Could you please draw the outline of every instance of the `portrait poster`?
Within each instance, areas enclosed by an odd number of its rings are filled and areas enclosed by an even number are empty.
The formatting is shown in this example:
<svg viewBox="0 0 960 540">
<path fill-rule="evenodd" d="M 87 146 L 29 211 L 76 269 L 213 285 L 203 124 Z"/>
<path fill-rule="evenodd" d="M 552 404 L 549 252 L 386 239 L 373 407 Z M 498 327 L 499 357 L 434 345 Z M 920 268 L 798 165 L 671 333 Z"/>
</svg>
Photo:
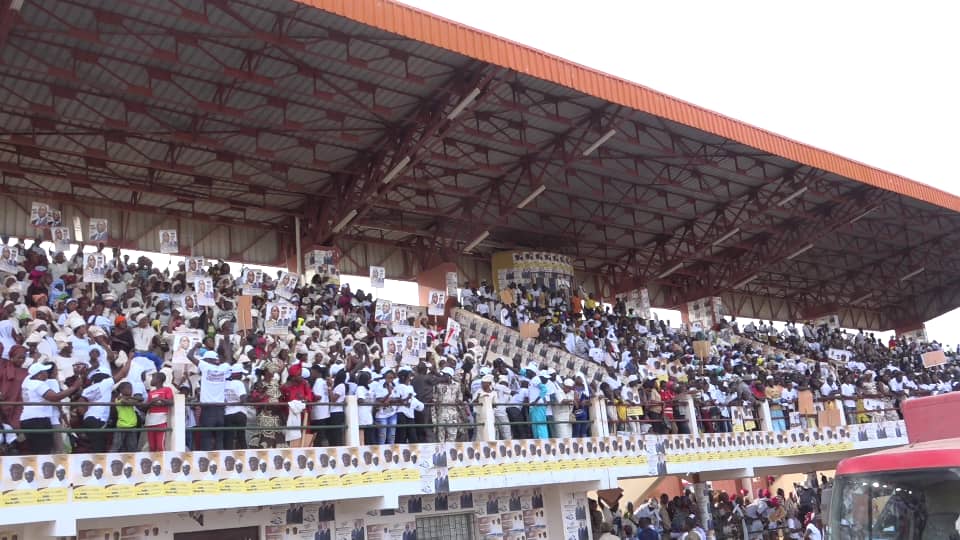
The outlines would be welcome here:
<svg viewBox="0 0 960 540">
<path fill-rule="evenodd" d="M 179 248 L 178 233 L 176 229 L 162 229 L 158 231 L 160 248 L 160 252 L 164 254 L 174 254 L 179 252 Z"/>
<path fill-rule="evenodd" d="M 51 236 L 55 251 L 62 252 L 69 250 L 71 242 L 70 228 L 65 227 L 53 227 L 51 230 Z"/>
<path fill-rule="evenodd" d="M 189 318 L 190 317 L 199 314 L 202 310 L 202 306 L 199 304 L 197 296 L 195 293 L 188 293 L 182 296 L 182 306 L 184 314 Z"/>
<path fill-rule="evenodd" d="M 42 202 L 32 202 L 30 219 L 33 226 L 40 228 L 59 227 L 63 225 L 61 212 L 53 208 L 49 204 Z"/>
<path fill-rule="evenodd" d="M 377 322 L 386 323 L 392 322 L 392 309 L 393 305 L 391 301 L 382 299 L 377 299 L 375 307 L 375 319 Z"/>
<path fill-rule="evenodd" d="M 17 248 L 5 245 L 0 248 L 0 271 L 11 274 L 16 274 L 19 264 L 18 260 L 19 252 Z"/>
<path fill-rule="evenodd" d="M 289 299 L 293 297 L 299 284 L 300 276 L 294 272 L 282 272 L 275 288 L 276 294 L 282 298 Z"/>
<path fill-rule="evenodd" d="M 459 288 L 458 283 L 458 272 L 446 272 L 446 292 L 449 297 L 457 297 Z"/>
<path fill-rule="evenodd" d="M 296 308 L 291 304 L 284 302 L 269 302 L 267 306 L 264 321 L 264 330 L 267 334 L 274 335 L 285 335 L 289 333 L 291 325 L 296 317 Z"/>
<path fill-rule="evenodd" d="M 103 283 L 105 280 L 106 264 L 106 256 L 101 253 L 85 253 L 83 256 L 83 281 L 86 283 Z"/>
<path fill-rule="evenodd" d="M 204 257 L 191 257 L 185 257 L 185 273 L 187 282 L 193 283 L 195 280 L 204 276 L 204 267 L 206 262 Z"/>
<path fill-rule="evenodd" d="M 447 322 L 444 343 L 446 345 L 457 342 L 462 332 L 462 328 L 460 324 L 451 317 L 448 317 Z"/>
<path fill-rule="evenodd" d="M 428 297 L 428 315 L 435 316 L 443 316 L 446 300 L 446 292 L 438 290 L 430 290 Z"/>
<path fill-rule="evenodd" d="M 372 288 L 380 289 L 384 288 L 385 284 L 385 268 L 380 266 L 371 266 L 369 270 L 369 275 Z"/>
<path fill-rule="evenodd" d="M 215 305 L 213 282 L 211 278 L 199 278 L 194 281 L 194 289 L 196 293 L 196 301 L 199 306 L 211 306 Z"/>
<path fill-rule="evenodd" d="M 255 296 L 260 295 L 262 291 L 263 275 L 262 271 L 249 268 L 243 270 L 241 281 L 242 283 L 242 293 L 245 295 Z"/>
<path fill-rule="evenodd" d="M 88 226 L 88 239 L 90 243 L 105 242 L 109 240 L 108 220 L 103 218 L 90 218 Z"/>
<path fill-rule="evenodd" d="M 180 330 L 173 333 L 173 341 L 171 345 L 172 356 L 171 358 L 173 366 L 183 366 L 190 363 L 187 355 L 197 343 L 201 343 L 201 337 L 196 330 Z"/>
</svg>

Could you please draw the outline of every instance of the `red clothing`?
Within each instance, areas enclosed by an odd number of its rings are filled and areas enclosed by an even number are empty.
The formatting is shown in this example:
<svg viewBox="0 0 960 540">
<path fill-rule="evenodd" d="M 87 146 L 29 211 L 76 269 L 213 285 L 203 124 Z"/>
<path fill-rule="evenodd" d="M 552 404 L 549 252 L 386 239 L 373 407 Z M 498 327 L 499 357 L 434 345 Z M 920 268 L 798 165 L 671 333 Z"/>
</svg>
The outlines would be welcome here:
<svg viewBox="0 0 960 540">
<path fill-rule="evenodd" d="M 157 399 L 172 401 L 174 398 L 173 390 L 169 387 L 161 387 L 161 388 L 148 391 L 147 403 Z M 170 406 L 155 406 L 149 408 L 148 412 L 161 414 L 170 412 Z"/>
<path fill-rule="evenodd" d="M 289 381 L 280 387 L 282 402 L 288 402 L 297 400 L 305 402 L 312 402 L 314 398 L 311 388 L 305 379 L 301 379 L 298 384 L 293 384 Z"/>
<path fill-rule="evenodd" d="M 10 361 L 0 361 L 0 401 L 22 401 L 21 393 L 23 381 L 27 378 L 28 372 L 26 368 L 14 366 Z M 20 427 L 20 416 L 23 409 L 22 405 L 4 406 L 0 409 L 0 415 L 2 415 L 3 421 L 15 429 Z"/>
<path fill-rule="evenodd" d="M 314 401 L 312 390 L 308 383 L 305 379 L 300 379 L 299 383 L 295 384 L 288 381 L 280 387 L 281 396 L 280 400 L 285 403 L 298 400 L 306 403 Z M 290 408 L 284 407 L 281 412 L 281 417 L 285 423 Z M 306 410 L 301 415 L 306 415 Z"/>
</svg>

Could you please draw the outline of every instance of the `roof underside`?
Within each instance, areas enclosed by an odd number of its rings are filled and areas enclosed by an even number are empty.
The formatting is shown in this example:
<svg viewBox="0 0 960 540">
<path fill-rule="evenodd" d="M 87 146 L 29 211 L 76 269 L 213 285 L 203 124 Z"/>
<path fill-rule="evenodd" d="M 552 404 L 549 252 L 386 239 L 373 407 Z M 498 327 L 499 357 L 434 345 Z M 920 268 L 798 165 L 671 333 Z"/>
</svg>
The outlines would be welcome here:
<svg viewBox="0 0 960 540">
<path fill-rule="evenodd" d="M 274 2 L 207 0 L 27 0 L 20 13 L 0 13 L 0 172 L 8 209 L 28 210 L 31 199 L 59 202 L 80 217 L 108 217 L 114 235 L 124 246 L 144 248 L 151 224 L 124 228 L 134 214 L 157 215 L 155 227 L 177 225 L 186 244 L 209 241 L 210 231 L 254 231 L 222 252 L 257 263 L 284 263 L 291 250 L 295 216 L 302 218 L 306 245 L 335 242 L 343 252 L 344 272 L 363 272 L 368 265 L 387 265 L 388 277 L 403 278 L 442 260 L 458 260 L 468 278 L 488 277 L 484 256 L 499 249 L 534 248 L 573 255 L 588 286 L 607 294 L 649 285 L 655 305 L 667 307 L 705 296 L 724 295 L 728 309 L 739 315 L 793 320 L 838 311 L 847 326 L 887 328 L 926 320 L 960 305 L 957 257 L 960 202 L 955 197 L 752 128 L 654 92 L 397 4 L 375 0 Z M 25 220 L 3 222 L 6 234 L 32 234 Z M 491 233 L 472 256 L 461 256 L 464 246 L 486 231 Z M 516 206 L 543 183 L 547 189 L 521 210 Z M 613 129 L 617 132 L 586 157 L 583 152 Z"/>
</svg>

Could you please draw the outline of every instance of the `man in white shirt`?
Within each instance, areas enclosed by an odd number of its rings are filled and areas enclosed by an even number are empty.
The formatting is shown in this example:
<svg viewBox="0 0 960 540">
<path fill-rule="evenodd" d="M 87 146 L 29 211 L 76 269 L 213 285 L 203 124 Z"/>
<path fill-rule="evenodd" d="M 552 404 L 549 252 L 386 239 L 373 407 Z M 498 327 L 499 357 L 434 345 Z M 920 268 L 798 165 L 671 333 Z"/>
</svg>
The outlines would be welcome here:
<svg viewBox="0 0 960 540">
<path fill-rule="evenodd" d="M 327 378 L 329 373 L 327 368 L 318 364 L 314 364 L 311 368 L 311 373 L 314 379 L 312 390 L 315 400 L 320 405 L 311 405 L 309 413 L 309 422 L 311 426 L 318 427 L 328 425 L 330 416 L 329 389 Z M 318 446 L 326 446 L 319 443 L 327 441 L 327 430 L 323 429 L 317 429 L 314 435 L 315 439 L 314 444 Z"/>
<path fill-rule="evenodd" d="M 846 416 L 848 425 L 857 424 L 856 401 L 856 387 L 853 383 L 853 376 L 849 374 L 844 377 L 844 378 L 840 388 L 840 394 L 844 397 L 843 402 L 844 411 Z"/>
<path fill-rule="evenodd" d="M 237 363 L 231 367 L 229 380 L 225 383 L 224 394 L 225 403 L 233 404 L 224 408 L 224 426 L 234 427 L 234 431 L 225 432 L 224 441 L 224 450 L 246 449 L 246 434 L 245 429 L 248 417 L 247 407 L 239 404 L 247 401 L 247 388 L 242 379 L 248 373 L 241 364 Z"/>
<path fill-rule="evenodd" d="M 188 358 L 201 372 L 200 389 L 200 402 L 205 405 L 201 408 L 200 427 L 225 427 L 224 408 L 226 383 L 232 368 L 227 364 L 222 363 L 218 354 L 213 351 L 206 351 L 201 359 L 196 359 L 196 353 L 200 346 L 198 342 L 188 354 Z M 223 448 L 223 431 L 201 431 L 200 440 L 200 449 L 205 451 L 214 450 L 219 450 Z"/>
</svg>

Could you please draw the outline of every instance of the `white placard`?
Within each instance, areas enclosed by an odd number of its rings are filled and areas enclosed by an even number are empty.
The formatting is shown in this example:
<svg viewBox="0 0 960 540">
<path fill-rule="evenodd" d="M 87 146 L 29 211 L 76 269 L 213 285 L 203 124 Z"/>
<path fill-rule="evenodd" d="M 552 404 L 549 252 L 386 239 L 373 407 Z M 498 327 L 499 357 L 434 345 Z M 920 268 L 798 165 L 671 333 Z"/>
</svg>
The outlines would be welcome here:
<svg viewBox="0 0 960 540">
<path fill-rule="evenodd" d="M 71 240 L 70 229 L 66 227 L 53 227 L 51 230 L 51 235 L 55 251 L 65 252 L 70 249 Z"/>
<path fill-rule="evenodd" d="M 428 297 L 428 315 L 437 316 L 443 316 L 446 300 L 446 292 L 438 290 L 430 290 Z"/>
<path fill-rule="evenodd" d="M 83 279 L 85 283 L 103 283 L 105 279 L 106 263 L 106 256 L 101 253 L 85 253 L 83 259 Z"/>
<path fill-rule="evenodd" d="M 196 298 L 198 306 L 211 306 L 215 305 L 214 296 L 213 282 L 211 278 L 199 278 L 194 281 L 194 286 L 196 293 Z"/>
<path fill-rule="evenodd" d="M 385 284 L 385 268 L 378 266 L 371 266 L 369 270 L 369 275 L 372 288 L 380 289 L 384 288 Z"/>
<path fill-rule="evenodd" d="M 158 233 L 160 248 L 160 252 L 164 254 L 174 254 L 179 252 L 178 234 L 176 229 L 160 229 Z"/>
</svg>

